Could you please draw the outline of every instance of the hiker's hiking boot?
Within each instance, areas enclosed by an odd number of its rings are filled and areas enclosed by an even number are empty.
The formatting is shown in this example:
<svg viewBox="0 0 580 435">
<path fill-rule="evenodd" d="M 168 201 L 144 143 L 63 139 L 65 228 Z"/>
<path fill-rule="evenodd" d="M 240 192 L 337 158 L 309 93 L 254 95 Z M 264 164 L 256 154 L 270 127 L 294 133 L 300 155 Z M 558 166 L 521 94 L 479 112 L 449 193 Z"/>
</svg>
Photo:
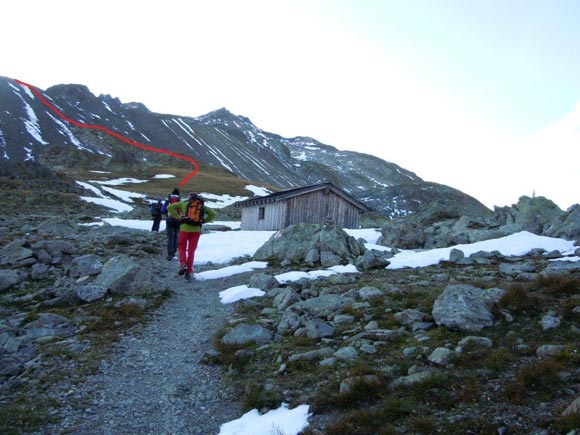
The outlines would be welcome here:
<svg viewBox="0 0 580 435">
<path fill-rule="evenodd" d="M 182 276 L 183 275 L 186 273 L 187 269 L 187 265 L 183 264 L 185 265 L 181 265 L 179 271 L 178 270 L 178 275 Z"/>
<path fill-rule="evenodd" d="M 186 272 L 185 275 L 185 280 L 187 281 L 191 281 L 193 278 L 193 274 L 188 272 Z"/>
</svg>

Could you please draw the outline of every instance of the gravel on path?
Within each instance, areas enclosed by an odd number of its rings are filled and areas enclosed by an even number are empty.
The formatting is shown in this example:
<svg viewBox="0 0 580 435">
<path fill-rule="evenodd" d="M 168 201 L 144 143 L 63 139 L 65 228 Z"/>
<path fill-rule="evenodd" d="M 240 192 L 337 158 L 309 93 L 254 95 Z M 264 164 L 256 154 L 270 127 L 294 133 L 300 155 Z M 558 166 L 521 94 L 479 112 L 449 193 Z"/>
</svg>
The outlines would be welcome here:
<svg viewBox="0 0 580 435">
<path fill-rule="evenodd" d="M 248 281 L 249 273 L 215 280 L 187 282 L 166 264 L 156 266 L 166 277 L 173 294 L 142 327 L 122 337 L 115 347 L 110 359 L 102 362 L 99 372 L 77 386 L 73 396 L 81 399 L 68 402 L 60 412 L 62 419 L 56 427 L 46 429 L 41 434 L 126 435 L 211 435 L 218 434 L 220 425 L 241 416 L 241 405 L 237 403 L 235 394 L 225 381 L 221 367 L 202 363 L 203 356 L 212 348 L 213 335 L 233 316 L 233 306 L 220 303 L 218 293 L 222 290 Z"/>
</svg>

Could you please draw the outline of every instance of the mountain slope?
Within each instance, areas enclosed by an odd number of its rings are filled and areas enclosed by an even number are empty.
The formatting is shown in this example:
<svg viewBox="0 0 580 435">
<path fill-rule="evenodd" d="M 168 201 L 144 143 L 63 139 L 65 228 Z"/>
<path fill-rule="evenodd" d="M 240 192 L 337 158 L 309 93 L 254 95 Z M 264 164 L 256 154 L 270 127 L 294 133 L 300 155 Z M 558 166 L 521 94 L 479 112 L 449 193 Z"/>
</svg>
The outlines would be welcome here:
<svg viewBox="0 0 580 435">
<path fill-rule="evenodd" d="M 94 96 L 86 86 L 76 84 L 52 86 L 45 91 L 36 90 L 64 116 L 81 124 L 76 126 L 45 105 L 29 87 L 7 78 L 0 78 L 0 154 L 5 161 L 35 160 L 45 162 L 48 166 L 99 165 L 121 169 L 123 165 L 135 168 L 151 165 L 171 165 L 182 168 L 192 166 L 189 162 L 135 147 L 107 134 L 106 129 L 144 147 L 159 149 L 195 160 L 198 164 L 222 169 L 251 182 L 263 183 L 284 189 L 327 181 L 331 181 L 365 203 L 371 208 L 387 216 L 396 217 L 419 212 L 437 200 L 454 209 L 468 210 L 470 214 L 488 213 L 488 209 L 475 199 L 452 188 L 425 182 L 412 172 L 373 156 L 349 151 L 341 151 L 307 137 L 285 138 L 259 129 L 248 118 L 235 115 L 223 108 L 197 118 L 155 113 L 140 103 L 125 103 L 108 95 Z M 102 128 L 87 128 L 95 125 Z"/>
</svg>

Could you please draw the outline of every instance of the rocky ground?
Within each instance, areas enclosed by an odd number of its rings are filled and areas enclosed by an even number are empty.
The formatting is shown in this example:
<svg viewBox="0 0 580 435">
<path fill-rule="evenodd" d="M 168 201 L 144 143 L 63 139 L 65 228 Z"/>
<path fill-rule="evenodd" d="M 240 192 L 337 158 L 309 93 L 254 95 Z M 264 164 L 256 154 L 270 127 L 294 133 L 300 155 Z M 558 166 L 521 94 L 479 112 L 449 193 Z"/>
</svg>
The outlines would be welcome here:
<svg viewBox="0 0 580 435">
<path fill-rule="evenodd" d="M 91 227 L 78 225 L 78 220 L 46 217 L 37 221 L 32 217 L 4 222 L 0 250 L 0 434 L 207 434 L 218 433 L 220 425 L 240 416 L 240 407 L 234 392 L 226 383 L 221 368 L 207 363 L 206 353 L 213 348 L 213 337 L 233 316 L 233 306 L 220 304 L 218 293 L 247 279 L 244 275 L 208 281 L 187 282 L 177 274 L 177 262 L 165 259 L 165 234 L 114 227 Z"/>
<path fill-rule="evenodd" d="M 176 263 L 164 260 L 164 234 L 113 227 L 90 228 L 60 219 L 37 222 L 28 216 L 22 223 L 5 222 L 0 257 L 0 321 L 1 371 L 0 432 L 8 434 L 217 434 L 220 425 L 255 407 L 263 413 L 285 402 L 291 405 L 310 404 L 313 415 L 305 434 L 374 434 L 417 433 L 540 434 L 571 433 L 579 426 L 577 399 L 580 395 L 580 280 L 578 268 L 561 268 L 559 278 L 544 273 L 553 263 L 540 251 L 521 257 L 504 257 L 489 252 L 424 268 L 392 271 L 370 266 L 386 259 L 370 257 L 367 271 L 279 285 L 271 275 L 300 267 L 315 268 L 299 259 L 262 271 L 209 281 L 186 282 L 176 275 Z M 223 306 L 219 301 L 218 291 L 240 284 L 252 284 L 266 290 L 266 296 Z M 444 303 L 443 295 L 455 291 L 462 306 L 447 305 L 444 313 L 462 312 L 462 324 L 438 314 L 435 307 Z M 359 250 L 359 245 L 333 231 L 327 247 Z M 307 245 L 303 251 L 311 262 L 332 260 L 338 252 L 313 253 Z M 279 258 L 289 258 L 272 247 Z M 491 295 L 492 303 L 480 304 Z"/>
</svg>

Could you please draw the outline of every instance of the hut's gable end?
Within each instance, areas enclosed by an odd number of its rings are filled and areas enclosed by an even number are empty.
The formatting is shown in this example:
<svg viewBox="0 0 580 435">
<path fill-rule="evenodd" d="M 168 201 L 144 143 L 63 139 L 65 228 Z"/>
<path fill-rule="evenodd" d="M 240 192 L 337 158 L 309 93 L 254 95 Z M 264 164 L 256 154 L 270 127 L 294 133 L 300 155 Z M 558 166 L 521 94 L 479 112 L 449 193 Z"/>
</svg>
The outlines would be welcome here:
<svg viewBox="0 0 580 435">
<path fill-rule="evenodd" d="M 242 230 L 274 230 L 281 229 L 293 224 L 306 223 L 322 224 L 330 220 L 344 228 L 358 228 L 360 223 L 360 213 L 367 208 L 353 198 L 330 183 L 321 184 L 274 194 L 242 203 Z"/>
<path fill-rule="evenodd" d="M 288 218 L 287 225 L 302 223 L 324 223 L 328 220 L 331 220 L 340 226 L 348 228 L 358 228 L 360 210 L 349 203 L 332 191 L 328 189 L 324 189 L 293 197 L 288 199 Z"/>
</svg>

